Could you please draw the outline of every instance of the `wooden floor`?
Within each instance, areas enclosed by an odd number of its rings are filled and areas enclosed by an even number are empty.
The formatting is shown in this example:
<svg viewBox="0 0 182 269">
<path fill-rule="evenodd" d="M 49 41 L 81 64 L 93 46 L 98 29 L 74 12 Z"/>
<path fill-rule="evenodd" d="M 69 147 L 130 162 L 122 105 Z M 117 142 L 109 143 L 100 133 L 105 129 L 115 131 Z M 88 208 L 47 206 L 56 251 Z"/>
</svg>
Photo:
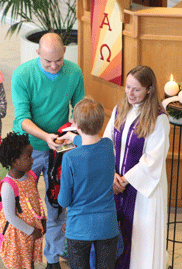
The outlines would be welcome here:
<svg viewBox="0 0 182 269">
<path fill-rule="evenodd" d="M 35 269 L 45 269 L 46 265 L 44 264 L 35 264 Z M 3 264 L 0 258 L 0 269 L 6 269 Z"/>
</svg>

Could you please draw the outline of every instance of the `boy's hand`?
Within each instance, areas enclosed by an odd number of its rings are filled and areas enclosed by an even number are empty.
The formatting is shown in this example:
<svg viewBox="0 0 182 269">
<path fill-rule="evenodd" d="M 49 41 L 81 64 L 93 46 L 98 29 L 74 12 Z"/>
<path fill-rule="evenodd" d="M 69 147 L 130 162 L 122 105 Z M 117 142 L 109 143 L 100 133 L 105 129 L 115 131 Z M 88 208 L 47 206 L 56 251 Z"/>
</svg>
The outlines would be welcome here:
<svg viewBox="0 0 182 269">
<path fill-rule="evenodd" d="M 32 234 L 29 236 L 32 236 L 34 240 L 40 239 L 43 235 L 42 233 L 42 229 L 38 228 L 34 228 L 34 230 Z"/>
<path fill-rule="evenodd" d="M 66 224 L 65 222 L 62 226 L 62 230 L 65 234 L 66 228 Z"/>
<path fill-rule="evenodd" d="M 73 142 L 74 138 L 77 134 L 73 133 L 69 131 L 70 132 L 68 132 L 64 135 L 60 137 L 57 138 L 58 141 L 65 140 L 63 144 L 68 144 L 72 142 Z"/>
</svg>

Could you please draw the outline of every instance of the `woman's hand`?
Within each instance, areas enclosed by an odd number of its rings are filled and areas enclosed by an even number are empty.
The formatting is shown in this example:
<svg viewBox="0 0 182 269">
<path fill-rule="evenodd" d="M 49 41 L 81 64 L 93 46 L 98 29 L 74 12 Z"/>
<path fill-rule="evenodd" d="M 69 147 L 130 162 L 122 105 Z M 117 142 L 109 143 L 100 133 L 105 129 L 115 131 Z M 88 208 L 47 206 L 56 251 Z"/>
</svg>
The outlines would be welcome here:
<svg viewBox="0 0 182 269">
<path fill-rule="evenodd" d="M 119 182 L 122 187 L 126 188 L 127 184 L 128 186 L 128 181 L 126 180 L 124 176 L 123 176 L 119 178 Z"/>
<path fill-rule="evenodd" d="M 126 188 L 126 186 L 128 183 L 124 177 L 123 175 L 122 178 L 119 174 L 115 173 L 114 177 L 113 188 L 115 194 L 123 193 Z"/>
</svg>

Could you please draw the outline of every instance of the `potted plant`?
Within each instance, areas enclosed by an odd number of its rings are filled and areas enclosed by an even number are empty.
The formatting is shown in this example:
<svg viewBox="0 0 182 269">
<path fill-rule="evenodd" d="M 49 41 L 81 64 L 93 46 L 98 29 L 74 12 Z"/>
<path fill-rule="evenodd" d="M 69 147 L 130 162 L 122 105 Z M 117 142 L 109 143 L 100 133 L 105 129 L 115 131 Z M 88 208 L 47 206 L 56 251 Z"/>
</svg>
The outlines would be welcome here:
<svg viewBox="0 0 182 269">
<path fill-rule="evenodd" d="M 56 32 L 62 36 L 64 44 L 67 46 L 71 43 L 77 43 L 77 30 L 72 30 L 76 20 L 76 0 L 0 0 L 0 5 L 3 9 L 2 16 L 2 22 L 5 22 L 8 15 L 12 16 L 11 17 L 11 24 L 8 30 L 7 35 L 11 35 L 10 36 L 16 32 L 19 33 L 23 25 L 28 23 L 32 23 L 37 29 L 25 34 L 22 38 L 21 53 L 21 62 L 24 62 L 32 58 L 38 57 L 35 52 L 38 45 L 39 40 L 44 33 L 49 32 Z M 67 12 L 65 16 L 62 15 L 61 10 L 61 6 L 64 2 L 67 7 Z M 33 42 L 35 43 L 34 48 L 29 49 L 28 44 Z M 29 56 L 32 54 L 31 51 L 36 54 L 33 56 Z M 25 56 L 26 60 L 22 60 L 22 56 Z M 23 46 L 26 41 L 25 47 Z M 68 46 L 67 49 L 68 52 Z"/>
</svg>

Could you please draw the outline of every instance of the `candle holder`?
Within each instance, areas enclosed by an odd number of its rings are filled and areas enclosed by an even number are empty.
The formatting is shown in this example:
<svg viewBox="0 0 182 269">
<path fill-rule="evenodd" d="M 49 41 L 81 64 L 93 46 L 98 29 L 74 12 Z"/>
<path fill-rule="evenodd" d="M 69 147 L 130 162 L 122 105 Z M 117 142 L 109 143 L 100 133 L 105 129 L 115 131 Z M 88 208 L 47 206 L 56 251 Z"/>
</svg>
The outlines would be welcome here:
<svg viewBox="0 0 182 269">
<path fill-rule="evenodd" d="M 171 122 L 175 124 L 179 124 L 182 125 L 182 103 L 179 101 L 181 101 L 182 93 L 182 89 L 177 95 L 173 96 L 169 96 L 165 94 L 165 98 L 162 102 L 163 105 L 167 112 L 168 112 L 170 121 Z"/>
</svg>

